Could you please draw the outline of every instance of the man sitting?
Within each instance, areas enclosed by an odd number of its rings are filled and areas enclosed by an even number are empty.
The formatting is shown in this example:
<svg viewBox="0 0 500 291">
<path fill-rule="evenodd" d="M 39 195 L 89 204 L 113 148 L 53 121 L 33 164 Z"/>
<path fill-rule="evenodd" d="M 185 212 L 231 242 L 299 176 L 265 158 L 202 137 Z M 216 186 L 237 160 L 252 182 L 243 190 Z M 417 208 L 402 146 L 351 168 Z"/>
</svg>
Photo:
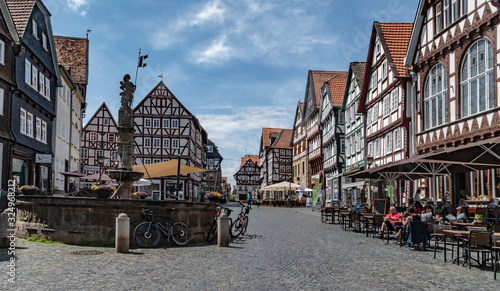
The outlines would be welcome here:
<svg viewBox="0 0 500 291">
<path fill-rule="evenodd" d="M 433 220 L 433 209 L 432 205 L 428 204 L 426 207 L 426 212 L 421 214 L 421 220 L 425 222 L 432 222 Z"/>
<path fill-rule="evenodd" d="M 382 237 L 383 233 L 386 228 L 390 231 L 396 231 L 396 225 L 401 223 L 401 214 L 397 212 L 395 207 L 391 205 L 390 209 L 390 213 L 384 218 L 384 222 L 381 227 L 379 235 Z M 392 236 L 395 237 L 395 236 L 396 235 Z"/>
</svg>

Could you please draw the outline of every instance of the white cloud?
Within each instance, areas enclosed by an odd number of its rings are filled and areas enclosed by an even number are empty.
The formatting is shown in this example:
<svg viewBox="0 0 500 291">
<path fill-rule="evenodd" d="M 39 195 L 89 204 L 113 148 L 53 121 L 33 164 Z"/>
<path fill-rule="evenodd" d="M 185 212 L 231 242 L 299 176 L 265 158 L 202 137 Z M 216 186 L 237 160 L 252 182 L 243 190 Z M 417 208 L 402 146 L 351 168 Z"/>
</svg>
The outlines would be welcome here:
<svg viewBox="0 0 500 291">
<path fill-rule="evenodd" d="M 85 16 L 87 13 L 88 7 L 89 5 L 87 0 L 67 0 L 67 5 L 69 9 L 75 12 L 77 12 L 83 16 Z"/>
<path fill-rule="evenodd" d="M 194 55 L 197 56 L 196 63 L 216 63 L 220 61 L 224 61 L 229 59 L 231 55 L 231 48 L 225 44 L 225 36 L 223 36 L 218 39 L 213 41 L 211 45 L 206 49 L 200 52 L 193 52 Z"/>
</svg>

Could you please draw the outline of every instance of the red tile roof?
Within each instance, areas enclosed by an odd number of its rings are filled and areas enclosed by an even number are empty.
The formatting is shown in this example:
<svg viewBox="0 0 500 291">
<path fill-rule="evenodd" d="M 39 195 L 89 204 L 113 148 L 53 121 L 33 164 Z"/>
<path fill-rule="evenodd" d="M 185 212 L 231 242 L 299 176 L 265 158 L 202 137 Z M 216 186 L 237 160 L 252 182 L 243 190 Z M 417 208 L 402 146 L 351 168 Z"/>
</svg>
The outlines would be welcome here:
<svg viewBox="0 0 500 291">
<path fill-rule="evenodd" d="M 404 58 L 406 54 L 413 27 L 413 23 L 379 23 L 384 38 L 389 50 L 390 55 L 397 70 L 397 72 L 400 76 L 404 76 L 405 74 Z"/>
<path fill-rule="evenodd" d="M 327 81 L 325 81 L 329 84 L 330 94 L 333 106 L 341 107 L 343 102 L 348 75 L 348 72 L 337 72 L 336 76 L 331 78 Z"/>
<path fill-rule="evenodd" d="M 281 136 L 280 134 L 279 139 L 276 143 L 275 141 L 275 148 L 284 149 L 292 149 L 292 147 L 290 144 L 290 143 L 292 136 L 292 129 L 283 129 L 281 132 Z"/>
<path fill-rule="evenodd" d="M 20 37 L 22 37 L 24 33 L 26 26 L 32 11 L 36 0 L 5 0 L 8 7 L 9 11 L 11 15 L 17 31 Z"/>
<path fill-rule="evenodd" d="M 249 159 L 258 166 L 260 165 L 260 159 L 258 155 L 245 155 L 245 156 L 241 158 L 241 166 L 243 166 Z"/>
<path fill-rule="evenodd" d="M 311 70 L 312 78 L 311 82 L 312 81 L 314 85 L 314 92 L 316 100 L 316 108 L 319 108 L 321 100 L 321 89 L 324 83 L 325 82 L 330 79 L 336 76 L 340 73 L 344 73 L 342 72 L 329 71 Z"/>
<path fill-rule="evenodd" d="M 57 54 L 57 57 L 59 64 L 63 65 L 70 73 L 75 82 L 78 83 L 88 85 L 88 56 L 89 42 L 87 38 L 82 38 L 58 36 L 54 36 L 54 42 Z"/>
<path fill-rule="evenodd" d="M 271 142 L 270 140 L 271 136 L 277 137 L 278 135 L 281 131 L 281 129 L 271 128 L 262 128 L 262 142 L 264 147 L 268 147 L 271 146 Z"/>
</svg>

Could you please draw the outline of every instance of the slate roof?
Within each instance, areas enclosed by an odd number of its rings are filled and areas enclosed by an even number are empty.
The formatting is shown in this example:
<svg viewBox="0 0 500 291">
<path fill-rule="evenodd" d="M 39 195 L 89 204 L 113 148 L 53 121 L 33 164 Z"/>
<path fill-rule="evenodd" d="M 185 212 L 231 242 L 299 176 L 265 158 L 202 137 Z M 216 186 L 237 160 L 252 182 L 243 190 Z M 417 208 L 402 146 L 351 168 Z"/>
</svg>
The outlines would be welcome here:
<svg viewBox="0 0 500 291">
<path fill-rule="evenodd" d="M 366 67 L 366 62 L 351 62 L 351 68 L 359 87 L 362 88 L 363 84 L 365 71 Z"/>
<path fill-rule="evenodd" d="M 348 72 L 337 72 L 336 76 L 333 77 L 326 81 L 329 85 L 331 101 L 332 101 L 332 105 L 337 107 L 341 107 L 344 97 L 345 89 L 347 81 L 348 76 Z"/>
<path fill-rule="evenodd" d="M 391 57 L 392 57 L 393 62 L 396 67 L 398 75 L 401 76 L 407 75 L 405 73 L 404 58 L 406 54 L 413 27 L 413 23 L 379 23 L 380 27 Z"/>
<path fill-rule="evenodd" d="M 5 0 L 8 7 L 17 31 L 19 36 L 22 37 L 24 33 L 27 23 L 29 19 L 35 3 L 35 0 Z"/>
<path fill-rule="evenodd" d="M 54 42 L 57 54 L 57 57 L 59 64 L 63 65 L 70 73 L 75 82 L 78 83 L 88 85 L 88 63 L 89 42 L 87 38 L 82 38 L 59 36 L 54 36 Z"/>
</svg>

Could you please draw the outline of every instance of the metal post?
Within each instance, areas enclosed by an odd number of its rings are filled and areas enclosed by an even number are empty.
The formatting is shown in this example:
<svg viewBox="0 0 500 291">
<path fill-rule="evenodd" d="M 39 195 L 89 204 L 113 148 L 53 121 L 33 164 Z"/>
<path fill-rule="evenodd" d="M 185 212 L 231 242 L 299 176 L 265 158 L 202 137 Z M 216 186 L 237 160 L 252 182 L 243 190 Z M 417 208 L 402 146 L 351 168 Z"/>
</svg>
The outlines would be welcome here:
<svg viewBox="0 0 500 291">
<path fill-rule="evenodd" d="M 178 200 L 179 194 L 179 190 L 180 170 L 180 166 L 181 160 L 180 162 L 181 156 L 179 155 L 177 159 L 178 161 L 177 173 L 176 190 L 176 200 Z"/>
</svg>

